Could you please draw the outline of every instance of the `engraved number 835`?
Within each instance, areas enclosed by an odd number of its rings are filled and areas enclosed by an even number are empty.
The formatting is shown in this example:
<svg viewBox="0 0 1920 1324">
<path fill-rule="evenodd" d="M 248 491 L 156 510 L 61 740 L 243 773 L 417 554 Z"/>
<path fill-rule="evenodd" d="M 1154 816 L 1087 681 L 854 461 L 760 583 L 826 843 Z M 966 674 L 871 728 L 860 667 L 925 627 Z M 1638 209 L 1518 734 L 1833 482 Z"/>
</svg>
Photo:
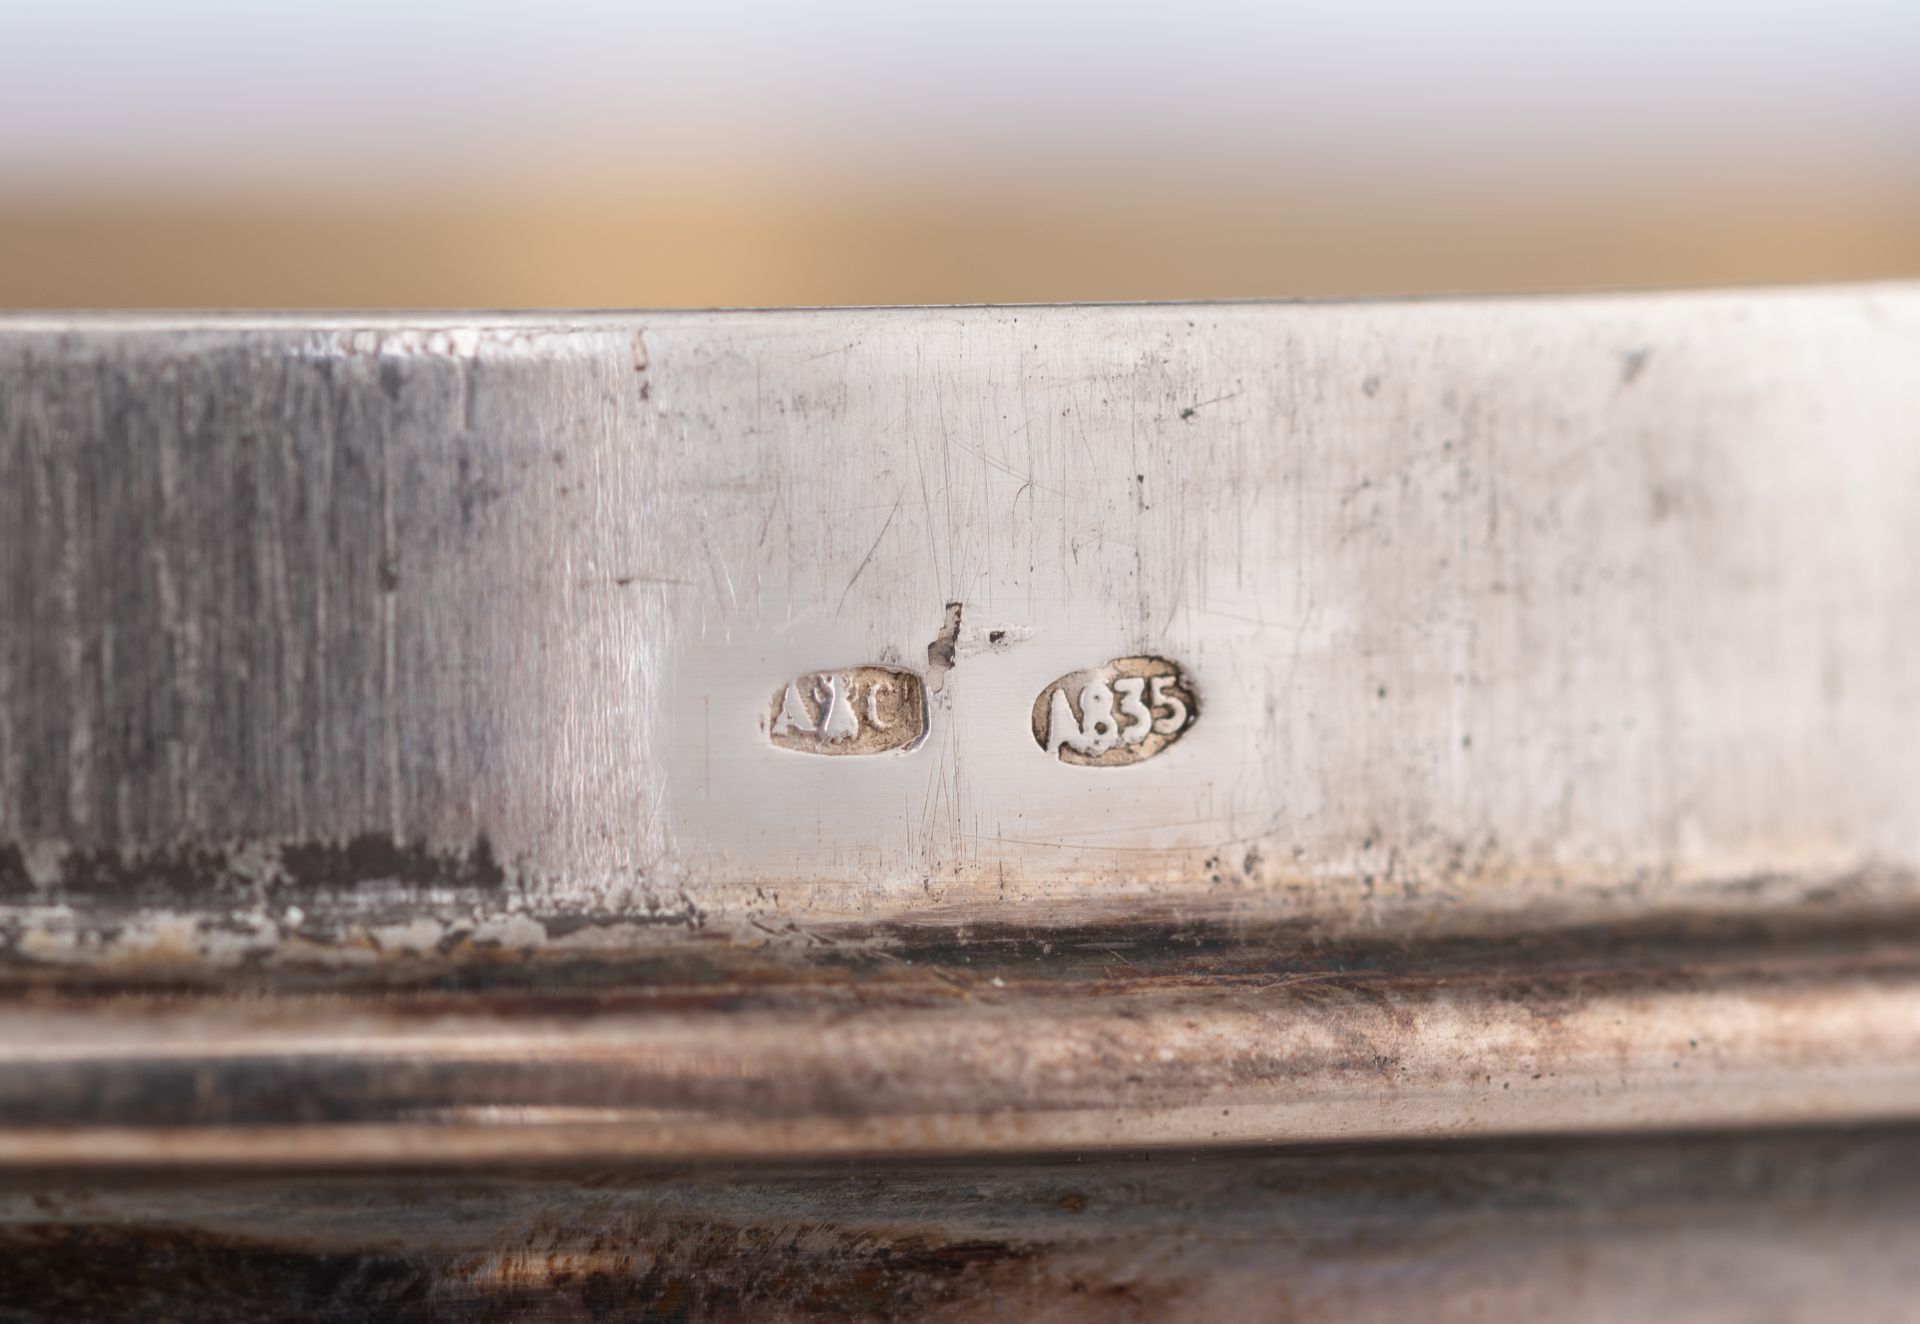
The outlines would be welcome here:
<svg viewBox="0 0 1920 1324">
<path fill-rule="evenodd" d="M 1097 756 L 1116 746 L 1139 744 L 1151 733 L 1170 735 L 1182 730 L 1189 712 L 1182 698 L 1166 690 L 1175 680 L 1173 676 L 1158 675 L 1150 677 L 1129 676 L 1118 679 L 1110 686 L 1097 676 L 1082 687 L 1079 697 L 1081 716 L 1076 721 L 1064 690 L 1054 690 L 1049 710 L 1047 752 L 1054 755 L 1063 744 L 1085 756 Z"/>
</svg>

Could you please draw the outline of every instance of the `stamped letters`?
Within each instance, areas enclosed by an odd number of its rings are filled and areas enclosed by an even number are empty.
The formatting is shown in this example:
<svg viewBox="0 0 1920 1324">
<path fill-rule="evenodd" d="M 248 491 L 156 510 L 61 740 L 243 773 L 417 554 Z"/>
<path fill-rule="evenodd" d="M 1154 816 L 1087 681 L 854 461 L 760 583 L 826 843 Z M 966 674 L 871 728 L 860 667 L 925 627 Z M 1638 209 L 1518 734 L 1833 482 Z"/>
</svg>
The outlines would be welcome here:
<svg viewBox="0 0 1920 1324">
<path fill-rule="evenodd" d="M 1105 767 L 1129 765 L 1150 758 L 1180 738 L 1198 717 L 1198 701 L 1191 683 L 1174 663 L 1158 657 L 1139 656 L 1116 659 L 1101 666 L 1063 676 L 1042 690 L 1032 709 L 1032 735 L 1043 750 L 1070 764 Z"/>
<path fill-rule="evenodd" d="M 785 749 L 825 755 L 873 754 L 909 749 L 917 745 L 927 733 L 927 711 L 922 678 L 909 671 L 878 666 L 862 666 L 842 670 L 814 673 L 793 679 L 774 693 L 764 726 L 773 744 Z"/>
</svg>

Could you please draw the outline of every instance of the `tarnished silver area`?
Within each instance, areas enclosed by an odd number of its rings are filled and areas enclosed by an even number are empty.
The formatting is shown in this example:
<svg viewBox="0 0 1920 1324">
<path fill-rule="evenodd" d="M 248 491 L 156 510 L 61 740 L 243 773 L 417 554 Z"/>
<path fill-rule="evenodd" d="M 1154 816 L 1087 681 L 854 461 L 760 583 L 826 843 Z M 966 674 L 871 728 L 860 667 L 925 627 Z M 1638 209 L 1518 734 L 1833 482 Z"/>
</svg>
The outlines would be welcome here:
<svg viewBox="0 0 1920 1324">
<path fill-rule="evenodd" d="M 765 723 L 770 740 L 781 748 L 827 755 L 873 754 L 912 749 L 927 735 L 927 709 L 923 683 L 917 674 L 897 668 L 867 666 L 805 675 L 785 683 L 775 694 Z"/>
<path fill-rule="evenodd" d="M 1390 1147 L 1044 1156 L 1005 1160 L 603 1165 L 584 1171 L 410 1171 L 401 1163 L 366 1171 L 123 1173 L 0 1174 L 0 1301 L 16 1320 L 205 1319 L 263 1319 L 471 1321 L 673 1319 L 790 1324 L 821 1320 L 1089 1324 L 1162 1320 L 1485 1324 L 1489 1320 L 1722 1322 L 1910 1319 L 1920 1282 L 1911 1236 L 1920 1219 L 1920 1137 L 1909 1131 L 1852 1128 L 1803 1133 L 1478 1142 Z"/>
<path fill-rule="evenodd" d="M 1364 1140 L 1871 1122 L 1920 1115 L 1920 970 L 1910 929 L 1883 915 L 1848 932 L 1806 923 L 1800 949 L 1750 933 L 1692 931 L 1653 943 L 1627 932 L 1558 951 L 1538 934 L 1402 950 L 1369 943 L 1317 951 L 1267 935 L 1198 936 L 1166 927 L 1049 932 L 1020 942 L 986 931 L 844 952 L 824 942 L 779 962 L 695 952 L 684 966 L 549 967 L 519 981 L 471 951 L 473 994 L 420 991 L 390 972 L 378 995 L 179 998 L 171 992 L 68 1005 L 29 1000 L 0 1011 L 0 1164 L 307 1164 L 736 1159 L 818 1154 L 1004 1154 L 1206 1144 Z"/>
<path fill-rule="evenodd" d="M 1033 704 L 1032 731 L 1041 748 L 1069 763 L 1085 766 L 1126 766 L 1154 756 L 1180 737 L 1198 716 L 1199 706 L 1191 681 L 1171 661 L 1153 657 L 1119 658 L 1100 667 L 1067 675 L 1047 686 Z"/>
</svg>

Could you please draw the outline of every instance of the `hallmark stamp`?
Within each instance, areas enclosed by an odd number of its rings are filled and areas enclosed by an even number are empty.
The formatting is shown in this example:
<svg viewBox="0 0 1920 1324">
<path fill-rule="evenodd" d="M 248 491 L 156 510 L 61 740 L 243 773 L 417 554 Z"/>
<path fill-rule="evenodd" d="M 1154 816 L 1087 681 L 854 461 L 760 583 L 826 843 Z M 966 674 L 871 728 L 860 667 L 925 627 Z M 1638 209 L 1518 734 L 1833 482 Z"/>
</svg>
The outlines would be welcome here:
<svg viewBox="0 0 1920 1324">
<path fill-rule="evenodd" d="M 1032 710 L 1032 735 L 1043 750 L 1069 764 L 1103 767 L 1124 766 L 1147 760 L 1179 739 L 1198 717 L 1198 701 L 1192 684 L 1174 663 L 1158 657 L 1139 656 L 1115 659 L 1102 666 L 1062 676 L 1039 693 Z"/>
<path fill-rule="evenodd" d="M 799 752 L 828 755 L 863 755 L 905 750 L 916 747 L 927 734 L 928 720 L 923 681 L 915 672 L 873 665 L 798 676 L 775 692 L 763 726 L 774 746 Z"/>
</svg>

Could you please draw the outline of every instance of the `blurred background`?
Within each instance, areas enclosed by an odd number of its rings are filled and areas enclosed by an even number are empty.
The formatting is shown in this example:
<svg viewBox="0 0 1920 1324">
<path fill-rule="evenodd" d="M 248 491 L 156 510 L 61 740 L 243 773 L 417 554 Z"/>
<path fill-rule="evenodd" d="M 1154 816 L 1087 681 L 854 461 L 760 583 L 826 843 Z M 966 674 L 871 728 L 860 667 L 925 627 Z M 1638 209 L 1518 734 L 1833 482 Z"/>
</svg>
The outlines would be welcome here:
<svg viewBox="0 0 1920 1324">
<path fill-rule="evenodd" d="M 1920 275 L 1920 2 L 1626 0 L 1576 7 L 1515 0 L 1353 0 L 1337 5 L 870 0 L 492 3 L 488 0 L 335 0 L 305 7 L 225 0 L 0 0 L 0 306 L 641 306 L 1220 298 L 1806 281 Z"/>
</svg>

